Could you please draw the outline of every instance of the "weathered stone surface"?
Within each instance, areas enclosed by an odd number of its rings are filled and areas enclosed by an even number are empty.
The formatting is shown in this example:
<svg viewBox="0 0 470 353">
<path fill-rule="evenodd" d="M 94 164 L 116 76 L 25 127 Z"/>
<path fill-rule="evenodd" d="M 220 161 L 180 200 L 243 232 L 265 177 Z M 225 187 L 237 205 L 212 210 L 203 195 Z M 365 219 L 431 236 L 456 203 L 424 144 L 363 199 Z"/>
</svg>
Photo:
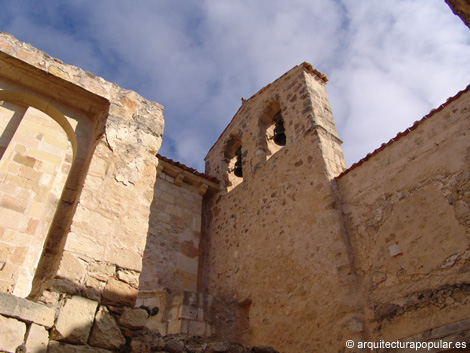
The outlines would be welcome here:
<svg viewBox="0 0 470 353">
<path fill-rule="evenodd" d="M 28 300 L 14 296 L 10 294 L 0 292 L 0 314 L 20 319 L 21 320 L 38 324 L 50 328 L 54 322 L 55 311 L 52 309 L 44 305 L 32 302 Z"/>
<path fill-rule="evenodd" d="M 48 349 L 47 353 L 111 353 L 111 351 L 99 348 L 87 346 L 77 345 L 73 345 L 60 342 L 56 341 L 49 341 Z"/>
<path fill-rule="evenodd" d="M 151 353 L 151 349 L 149 345 L 148 345 L 143 342 L 132 340 L 130 344 L 130 352 L 133 353 Z"/>
<path fill-rule="evenodd" d="M 23 343 L 25 335 L 26 329 L 26 325 L 22 322 L 15 319 L 0 316 L 0 351 L 4 351 L 10 353 L 15 353 L 17 347 Z"/>
<path fill-rule="evenodd" d="M 119 324 L 125 327 L 132 329 L 136 329 L 144 327 L 147 319 L 149 315 L 148 315 L 147 311 L 143 309 L 125 308 L 123 313 L 119 319 Z"/>
<path fill-rule="evenodd" d="M 126 330 L 126 338 L 127 342 L 126 349 L 130 349 L 130 347 L 136 350 L 141 349 L 145 351 L 149 349 L 153 352 L 162 350 L 164 345 L 163 341 L 163 337 L 157 331 L 149 329 L 145 327 L 138 330 Z"/>
<path fill-rule="evenodd" d="M 243 103 L 231 122 L 206 157 L 206 173 L 222 181 L 223 191 L 204 199 L 204 265 L 203 276 L 204 290 L 211 295 L 247 303 L 243 309 L 246 314 L 237 316 L 236 320 L 215 322 L 216 332 L 226 326 L 226 340 L 246 340 L 251 344 L 267 341 L 283 351 L 291 353 L 300 351 L 292 342 L 305 342 L 302 351 L 335 351 L 345 348 L 338 338 L 343 334 L 343 329 L 335 324 L 359 305 L 358 297 L 351 296 L 356 279 L 351 271 L 347 235 L 342 227 L 342 215 L 335 206 L 337 197 L 332 187 L 332 179 L 343 171 L 346 167 L 325 88 L 325 81 L 307 64 L 297 66 Z M 272 141 L 278 112 L 282 113 L 287 139 L 286 145 L 283 149 Z M 236 152 L 241 146 L 243 177 L 237 177 L 233 171 L 238 158 Z M 327 334 L 335 342 L 321 347 Z M 303 322 L 319 322 L 314 330 Z M 251 334 L 238 336 L 230 333 L 245 331 Z M 328 321 L 317 320 L 324 315 L 330 317 Z M 333 302 L 343 304 L 332 307 Z"/>
<path fill-rule="evenodd" d="M 114 350 L 119 348 L 125 344 L 125 339 L 122 334 L 114 318 L 104 306 L 101 306 L 96 316 L 89 340 L 90 345 L 111 350 Z"/>
<path fill-rule="evenodd" d="M 2 239 L 0 246 L 0 253 L 5 251 L 3 241 L 11 247 L 8 251 L 13 255 L 8 258 L 7 268 L 13 264 L 17 266 L 8 268 L 12 272 L 5 278 L 0 279 L 11 283 L 13 294 L 24 297 L 30 293 L 32 276 L 46 235 L 44 230 L 48 228 L 54 212 L 47 212 L 57 207 L 61 186 L 64 185 L 66 175 L 71 164 L 65 161 L 66 155 L 72 152 L 72 147 L 67 140 L 67 134 L 61 126 L 48 115 L 33 107 L 28 108 L 13 104 L 5 116 L 5 108 L 1 109 L 2 122 L 15 125 L 15 133 L 6 137 L 9 148 L 5 150 L 0 167 L 3 181 L 14 189 L 0 190 L 1 199 L 0 206 L 0 225 L 8 230 L 10 240 Z M 36 134 L 41 134 L 48 143 L 40 144 Z M 0 77 L 0 86 L 5 87 L 5 82 Z M 39 168 L 42 163 L 50 167 Z M 21 118 L 16 125 L 16 117 Z"/>
<path fill-rule="evenodd" d="M 371 299 L 367 306 L 374 311 L 373 320 L 369 321 L 370 338 L 390 340 L 408 337 L 410 333 L 427 332 L 430 327 L 452 327 L 453 322 L 468 319 L 469 304 L 461 300 L 468 295 L 469 230 L 467 193 L 469 189 L 470 166 L 468 138 L 470 97 L 468 90 L 450 101 L 440 110 L 435 111 L 385 147 L 360 166 L 350 171 L 337 180 L 349 239 L 355 255 L 355 265 L 359 272 L 363 273 L 364 295 Z"/>
<path fill-rule="evenodd" d="M 36 325 L 37 324 L 32 324 L 29 329 L 27 334 L 26 345 L 25 343 L 26 352 L 41 353 L 46 353 L 48 345 L 49 338 L 49 334 L 47 330 L 42 326 Z"/>
<path fill-rule="evenodd" d="M 265 346 L 258 346 L 254 347 L 248 348 L 249 352 L 258 353 L 277 353 L 277 351 L 271 347 Z"/>
<path fill-rule="evenodd" d="M 209 344 L 205 351 L 205 353 L 244 353 L 247 351 L 240 344 L 223 342 L 218 342 L 210 344 Z"/>
<path fill-rule="evenodd" d="M 41 295 L 41 296 L 38 301 L 41 303 L 43 303 L 49 307 L 57 307 L 60 305 L 59 301 L 60 297 L 60 293 L 55 291 L 44 290 Z"/>
<path fill-rule="evenodd" d="M 58 292 L 65 293 L 70 295 L 74 295 L 79 292 L 79 287 L 78 283 L 74 283 L 74 282 L 67 279 L 54 279 L 48 282 L 48 287 L 52 290 Z"/>
<path fill-rule="evenodd" d="M 176 167 L 160 156 L 159 162 L 160 172 L 155 184 L 149 224 L 149 230 L 143 260 L 143 266 L 139 281 L 139 289 L 144 290 L 151 290 L 167 288 L 172 291 L 191 290 L 197 290 L 197 274 L 201 228 L 202 199 L 199 190 L 201 183 L 210 183 L 210 191 L 218 190 L 218 185 L 200 176 L 185 174 L 184 169 Z M 173 181 L 178 175 L 186 177 L 185 182 L 179 185 Z"/>
<path fill-rule="evenodd" d="M 184 353 L 185 351 L 185 346 L 184 342 L 177 340 L 172 340 L 167 342 L 166 342 L 163 348 L 163 350 L 164 350 L 170 353 Z"/>
<path fill-rule="evenodd" d="M 29 119 L 21 119 L 23 106 L 33 105 L 44 117 L 27 126 L 30 135 L 15 151 L 16 143 L 12 143 L 2 159 L 2 168 L 11 175 L 6 182 L 19 194 L 6 195 L 10 190 L 0 190 L 0 223 L 15 231 L 14 239 L 27 239 L 28 247 L 19 243 L 9 250 L 16 255 L 11 258 L 24 263 L 16 268 L 7 264 L 12 271 L 9 282 L 2 281 L 0 285 L 21 295 L 28 295 L 32 279 L 32 273 L 36 273 L 33 291 L 54 279 L 56 272 L 48 270 L 60 261 L 58 276 L 81 284 L 86 280 L 87 272 L 84 261 L 95 260 L 140 272 L 148 227 L 148 217 L 156 175 L 157 153 L 160 147 L 164 124 L 161 105 L 147 100 L 135 93 L 53 58 L 5 33 L 1 33 L 2 67 L 0 81 L 0 88 L 19 92 L 16 97 L 10 92 L 1 99 L 13 104 L 10 100 L 22 101 L 21 106 L 11 109 L 2 107 L 0 114 L 7 124 L 18 114 L 20 131 Z M 58 255 L 42 257 L 34 271 L 43 246 L 56 248 L 48 253 Z M 54 230 L 54 238 L 43 244 L 49 228 Z M 65 253 L 55 247 L 65 242 Z M 136 286 L 135 280 L 127 276 L 124 280 Z M 58 125 L 58 131 L 51 129 L 48 122 Z M 106 271 L 97 279 L 107 280 Z M 12 160 L 11 167 L 3 163 L 7 159 Z M 72 177 L 67 180 L 67 175 L 72 169 Z M 20 191 L 33 194 L 20 195 Z M 60 216 L 53 220 L 54 213 Z M 20 211 L 32 209 L 30 213 Z M 21 266 L 28 270 L 21 272 Z M 61 194 L 65 182 L 65 192 Z M 40 294 L 33 292 L 34 298 Z"/>
<path fill-rule="evenodd" d="M 188 324 L 187 333 L 191 335 L 200 336 L 204 337 L 207 336 L 207 325 L 205 322 L 201 322 L 192 320 L 189 320 Z"/>
<path fill-rule="evenodd" d="M 134 287 L 138 287 L 139 283 L 139 273 L 135 272 L 136 271 L 131 271 L 120 269 L 117 271 L 117 275 L 118 279 L 129 284 Z"/>
<path fill-rule="evenodd" d="M 110 278 L 107 283 L 104 289 L 103 294 L 103 298 L 107 299 L 113 302 L 119 303 L 125 305 L 131 306 L 135 305 L 136 299 L 138 294 L 138 290 L 129 285 L 128 284 L 113 278 Z"/>
<path fill-rule="evenodd" d="M 103 264 L 97 263 L 99 264 L 93 264 L 88 267 L 88 272 L 90 276 L 98 280 L 103 281 L 108 281 L 106 280 L 114 275 L 115 275 L 116 270 L 115 266 L 114 266 Z"/>
<path fill-rule="evenodd" d="M 59 340 L 77 344 L 84 344 L 87 342 L 94 319 L 96 310 L 98 303 L 94 301 L 78 296 L 74 296 L 73 298 L 67 299 L 64 306 L 60 309 L 56 323 L 51 334 L 51 338 L 55 340 Z"/>
<path fill-rule="evenodd" d="M 57 277 L 67 279 L 78 283 L 85 277 L 86 271 L 85 263 L 66 250 L 63 254 L 60 266 L 58 270 Z"/>
<path fill-rule="evenodd" d="M 131 339 L 136 343 L 134 347 L 138 347 L 142 352 L 146 352 L 149 347 L 152 352 L 179 353 L 186 353 L 190 352 L 199 353 L 279 353 L 275 350 L 266 346 L 259 346 L 248 348 L 244 348 L 241 344 L 232 342 L 215 342 L 196 336 L 188 337 L 184 335 L 168 335 L 152 342 L 145 339 L 139 340 L 138 337 Z M 148 337 L 148 333 L 144 336 Z M 138 349 L 137 352 L 141 352 Z"/>
</svg>

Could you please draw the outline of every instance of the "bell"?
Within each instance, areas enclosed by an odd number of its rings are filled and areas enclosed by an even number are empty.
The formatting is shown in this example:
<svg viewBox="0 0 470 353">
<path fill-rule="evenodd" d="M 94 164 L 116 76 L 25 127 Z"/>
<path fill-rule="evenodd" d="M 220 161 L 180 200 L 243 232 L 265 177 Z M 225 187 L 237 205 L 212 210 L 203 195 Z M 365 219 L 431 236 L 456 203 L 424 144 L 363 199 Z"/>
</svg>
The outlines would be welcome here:
<svg viewBox="0 0 470 353">
<path fill-rule="evenodd" d="M 281 113 L 278 113 L 275 125 L 273 140 L 277 145 L 281 146 L 285 146 L 286 144 L 286 137 L 285 133 L 284 122 L 280 114 Z"/>
<path fill-rule="evenodd" d="M 242 163 L 241 154 L 241 147 L 239 147 L 236 152 L 237 159 L 234 166 L 234 175 L 241 178 L 242 177 L 243 177 Z"/>
</svg>

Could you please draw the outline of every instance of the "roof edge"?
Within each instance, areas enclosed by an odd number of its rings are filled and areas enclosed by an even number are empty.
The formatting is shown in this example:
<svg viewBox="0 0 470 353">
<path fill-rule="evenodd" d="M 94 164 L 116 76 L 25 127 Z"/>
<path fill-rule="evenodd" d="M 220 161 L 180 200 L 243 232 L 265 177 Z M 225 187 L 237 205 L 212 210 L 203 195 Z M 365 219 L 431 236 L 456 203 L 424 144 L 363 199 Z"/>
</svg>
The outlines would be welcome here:
<svg viewBox="0 0 470 353">
<path fill-rule="evenodd" d="M 170 164 L 183 170 L 195 176 L 197 176 L 217 184 L 221 183 L 220 182 L 217 178 L 207 175 L 208 174 L 198 172 L 196 169 L 189 167 L 179 162 L 173 160 L 169 158 L 163 156 L 159 154 L 155 155 L 158 159 Z"/>
<path fill-rule="evenodd" d="M 394 138 L 390 139 L 387 143 L 383 143 L 380 147 L 376 149 L 372 152 L 367 154 L 366 156 L 355 163 L 338 175 L 335 179 L 339 179 L 361 165 L 372 157 L 376 155 L 381 151 L 392 144 L 396 141 L 407 135 L 414 130 L 421 124 L 426 120 L 430 118 L 436 113 L 440 111 L 452 102 L 458 99 L 462 94 L 470 91 L 470 84 L 466 88 L 460 91 L 455 95 L 447 99 L 445 103 L 441 104 L 439 107 L 432 109 L 429 113 L 419 120 L 414 122 L 414 124 L 403 132 L 399 132 Z"/>
</svg>

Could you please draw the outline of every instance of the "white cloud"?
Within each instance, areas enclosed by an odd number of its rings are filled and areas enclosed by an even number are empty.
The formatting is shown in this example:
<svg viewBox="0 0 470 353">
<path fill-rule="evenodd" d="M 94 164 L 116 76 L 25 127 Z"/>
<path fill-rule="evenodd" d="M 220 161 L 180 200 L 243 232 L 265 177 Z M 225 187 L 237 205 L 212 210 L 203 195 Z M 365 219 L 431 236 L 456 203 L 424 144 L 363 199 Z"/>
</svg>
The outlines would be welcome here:
<svg viewBox="0 0 470 353">
<path fill-rule="evenodd" d="M 145 97 L 165 105 L 166 128 L 161 153 L 203 171 L 203 158 L 240 106 L 240 97 L 247 98 L 297 64 L 307 61 L 330 78 L 327 88 L 347 162 L 350 165 L 408 126 L 468 84 L 470 51 L 469 31 L 441 0 L 397 0 L 393 1 L 363 0 L 257 0 L 153 1 L 147 0 L 127 1 L 101 0 L 97 2 L 50 0 L 47 7 L 38 8 L 28 0 L 19 0 L 3 5 L 0 20 L 4 30 L 69 63 L 77 65 L 124 87 L 136 90 Z"/>
<path fill-rule="evenodd" d="M 467 30 L 452 13 L 444 2 L 429 1 L 359 2 L 345 2 L 349 19 L 347 61 L 343 66 L 334 67 L 332 72 L 330 97 L 340 136 L 344 140 L 343 149 L 347 161 L 350 165 L 408 127 L 414 122 L 466 86 L 470 71 L 466 63 L 470 57 L 470 48 Z"/>
</svg>

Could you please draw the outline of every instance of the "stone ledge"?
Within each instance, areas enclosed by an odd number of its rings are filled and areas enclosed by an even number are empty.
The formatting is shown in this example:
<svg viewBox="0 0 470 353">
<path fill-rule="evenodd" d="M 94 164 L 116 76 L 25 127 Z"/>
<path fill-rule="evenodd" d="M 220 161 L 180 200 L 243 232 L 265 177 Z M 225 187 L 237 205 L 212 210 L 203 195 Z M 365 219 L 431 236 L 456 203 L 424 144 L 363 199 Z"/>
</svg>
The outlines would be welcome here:
<svg viewBox="0 0 470 353">
<path fill-rule="evenodd" d="M 50 328 L 53 326 L 54 322 L 55 310 L 44 305 L 33 302 L 23 298 L 20 298 L 10 294 L 0 292 L 0 314 L 10 317 L 16 318 L 24 322 L 33 323 Z"/>
</svg>

